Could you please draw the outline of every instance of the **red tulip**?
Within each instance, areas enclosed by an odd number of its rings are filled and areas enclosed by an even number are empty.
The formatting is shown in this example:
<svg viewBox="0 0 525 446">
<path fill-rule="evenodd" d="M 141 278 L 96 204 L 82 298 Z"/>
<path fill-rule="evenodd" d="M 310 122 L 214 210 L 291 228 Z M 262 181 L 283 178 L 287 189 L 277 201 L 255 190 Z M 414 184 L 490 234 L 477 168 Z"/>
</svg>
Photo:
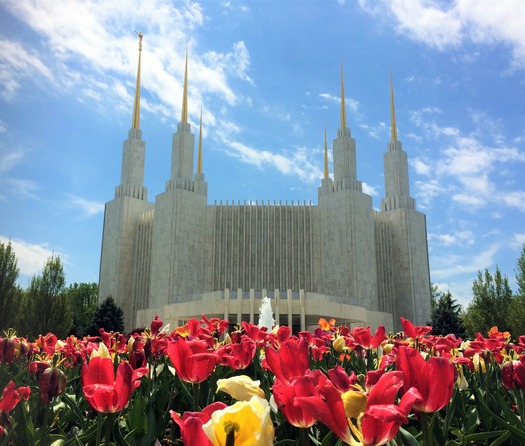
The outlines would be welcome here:
<svg viewBox="0 0 525 446">
<path fill-rule="evenodd" d="M 418 350 L 412 348 L 400 347 L 397 352 L 396 365 L 396 369 L 403 371 L 404 377 L 403 392 L 407 392 L 411 387 L 415 387 L 421 395 L 421 401 L 416 403 L 413 407 L 417 410 L 428 413 L 438 411 L 449 403 L 454 389 L 455 375 L 455 367 L 446 358 L 438 357 L 432 357 L 427 361 L 425 361 Z"/>
<path fill-rule="evenodd" d="M 417 339 L 421 338 L 433 330 L 431 326 L 414 326 L 412 322 L 405 318 L 401 316 L 401 321 L 405 334 L 409 337 L 413 339 Z"/>
<path fill-rule="evenodd" d="M 220 358 L 219 361 L 220 364 L 229 366 L 232 370 L 241 370 L 246 368 L 251 364 L 256 352 L 256 344 L 254 340 L 245 335 L 242 335 L 238 343 L 226 344 L 219 349 L 218 349 L 217 353 Z"/>
<path fill-rule="evenodd" d="M 508 389 L 513 389 L 516 385 L 519 389 L 523 389 L 525 386 L 525 358 L 523 355 L 519 361 L 514 361 L 506 363 L 502 368 L 502 378 L 503 386 Z"/>
<path fill-rule="evenodd" d="M 309 397 L 313 396 L 321 399 L 322 397 L 317 388 L 319 381 L 324 375 L 318 370 L 308 371 L 305 376 L 293 378 L 290 383 L 286 383 L 276 380 L 272 388 L 274 399 L 277 405 L 290 424 L 302 428 L 309 428 L 318 421 L 318 417 L 315 411 L 312 411 L 310 406 L 301 404 L 294 404 L 297 397 Z"/>
<path fill-rule="evenodd" d="M 309 368 L 309 359 L 308 340 L 303 337 L 299 338 L 291 338 L 282 343 L 278 351 L 271 347 L 266 348 L 266 360 L 268 368 L 272 371 L 276 378 L 284 383 L 289 383 L 292 378 L 304 375 Z"/>
<path fill-rule="evenodd" d="M 182 441 L 185 446 L 213 446 L 211 442 L 202 429 L 202 425 L 209 421 L 213 412 L 217 410 L 221 410 L 227 407 L 223 402 L 215 402 L 206 407 L 200 412 L 186 412 L 181 416 L 173 410 L 170 410 L 171 418 L 180 427 Z"/>
<path fill-rule="evenodd" d="M 318 370 L 314 370 L 309 373 L 315 385 L 315 389 L 310 396 L 297 396 L 294 401 L 294 405 L 303 409 L 303 417 L 317 418 L 322 423 L 332 430 L 336 435 L 344 441 L 350 444 L 353 440 L 347 420 L 345 410 L 341 396 L 342 394 L 326 376 Z"/>
<path fill-rule="evenodd" d="M 150 332 L 151 336 L 155 337 L 158 333 L 163 324 L 162 320 L 160 320 L 158 315 L 156 315 L 154 319 L 152 321 L 150 325 Z"/>
<path fill-rule="evenodd" d="M 29 399 L 30 391 L 29 387 L 19 387 L 17 390 L 14 381 L 10 381 L 4 389 L 0 398 L 0 413 L 8 413 L 14 409 L 21 400 L 25 400 Z"/>
<path fill-rule="evenodd" d="M 359 345 L 365 349 L 371 349 L 376 348 L 384 341 L 385 337 L 385 326 L 379 326 L 376 331 L 372 338 L 369 325 L 365 328 L 361 327 L 357 327 L 352 330 L 351 335 L 354 339 L 355 343 Z"/>
<path fill-rule="evenodd" d="M 196 339 L 187 341 L 183 338 L 180 338 L 175 341 L 169 343 L 166 351 L 172 363 L 176 370 L 177 374 L 182 381 L 193 383 L 200 383 L 210 376 L 218 362 L 218 357 L 215 352 L 209 351 L 206 341 Z"/>
<path fill-rule="evenodd" d="M 403 373 L 395 371 L 382 374 L 369 393 L 366 402 L 366 407 L 362 416 L 357 418 L 359 432 L 356 436 L 360 436 L 363 444 L 369 446 L 382 445 L 390 441 L 397 433 L 400 426 L 408 421 L 407 416 L 416 402 L 419 401 L 420 395 L 413 387 L 403 395 L 398 405 L 394 404 L 399 390 L 403 385 Z"/>
<path fill-rule="evenodd" d="M 358 379 L 353 370 L 349 376 L 344 368 L 338 365 L 334 367 L 327 372 L 330 379 L 334 384 L 340 391 L 345 392 L 351 389 L 353 385 L 357 383 Z"/>
<path fill-rule="evenodd" d="M 45 403 L 49 403 L 56 397 L 60 395 L 64 390 L 66 386 L 67 378 L 63 371 L 55 367 L 47 367 L 43 372 L 39 383 L 41 396 L 41 400 Z"/>
<path fill-rule="evenodd" d="M 117 369 L 116 380 L 114 373 L 113 362 L 111 358 L 95 357 L 82 367 L 82 385 L 85 398 L 94 410 L 105 413 L 114 413 L 123 409 L 128 402 L 134 389 L 140 385 L 140 378 L 148 373 L 148 368 L 139 368 L 134 371 L 128 362 L 121 362 Z"/>
</svg>

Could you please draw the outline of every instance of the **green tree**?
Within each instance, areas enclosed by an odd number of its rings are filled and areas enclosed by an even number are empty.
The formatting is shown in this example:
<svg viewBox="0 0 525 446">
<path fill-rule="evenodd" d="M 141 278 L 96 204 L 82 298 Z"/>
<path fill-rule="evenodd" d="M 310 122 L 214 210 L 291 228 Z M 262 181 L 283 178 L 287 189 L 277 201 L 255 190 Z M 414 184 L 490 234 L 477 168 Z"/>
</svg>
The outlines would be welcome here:
<svg viewBox="0 0 525 446">
<path fill-rule="evenodd" d="M 461 316 L 462 308 L 452 296 L 450 292 L 440 293 L 432 308 L 432 314 L 430 324 L 433 327 L 432 334 L 441 335 L 453 334 L 461 338 L 465 337 L 465 328 Z"/>
<path fill-rule="evenodd" d="M 121 308 L 115 304 L 113 297 L 108 296 L 96 309 L 92 322 L 88 330 L 88 334 L 93 335 L 99 335 L 99 328 L 104 328 L 105 331 L 110 332 L 118 332 L 122 333 L 124 330 L 124 321 L 123 312 Z"/>
<path fill-rule="evenodd" d="M 517 262 L 517 266 L 515 270 L 516 276 L 516 281 L 518 288 L 513 298 L 509 308 L 509 317 L 510 333 L 515 340 L 521 335 L 525 335 L 525 243 L 522 247 L 521 254 Z"/>
<path fill-rule="evenodd" d="M 518 286 L 516 293 L 516 295 L 521 296 L 525 296 L 525 244 L 523 244 L 521 254 L 517 262 L 517 267 L 515 271 L 516 273 L 516 282 Z"/>
<path fill-rule="evenodd" d="M 94 314 L 97 308 L 98 302 L 98 284 L 94 282 L 90 283 L 75 283 L 69 286 L 67 290 L 67 296 L 71 306 L 73 322 L 71 330 L 71 333 L 78 337 L 82 338 L 87 334 L 87 330 L 93 319 Z"/>
<path fill-rule="evenodd" d="M 16 316 L 18 312 L 18 306 L 20 305 L 21 291 L 16 282 L 19 276 L 19 270 L 17 266 L 17 260 L 10 241 L 7 245 L 0 242 L 0 330 L 4 330 L 16 327 Z"/>
<path fill-rule="evenodd" d="M 508 284 L 508 278 L 502 275 L 498 267 L 493 277 L 487 269 L 478 272 L 478 277 L 473 283 L 473 298 L 464 317 L 464 323 L 467 333 L 471 337 L 479 332 L 486 336 L 491 327 L 497 326 L 500 331 L 509 331 L 509 309 L 512 299 L 512 292 Z"/>
<path fill-rule="evenodd" d="M 20 324 L 23 333 L 33 338 L 41 334 L 45 335 L 49 332 L 56 334 L 59 338 L 63 338 L 69 333 L 72 323 L 71 308 L 66 294 L 65 281 L 65 277 L 61 261 L 58 256 L 53 255 L 46 261 L 41 275 L 37 275 L 31 279 L 29 287 L 25 293 L 23 304 L 22 318 Z"/>
</svg>

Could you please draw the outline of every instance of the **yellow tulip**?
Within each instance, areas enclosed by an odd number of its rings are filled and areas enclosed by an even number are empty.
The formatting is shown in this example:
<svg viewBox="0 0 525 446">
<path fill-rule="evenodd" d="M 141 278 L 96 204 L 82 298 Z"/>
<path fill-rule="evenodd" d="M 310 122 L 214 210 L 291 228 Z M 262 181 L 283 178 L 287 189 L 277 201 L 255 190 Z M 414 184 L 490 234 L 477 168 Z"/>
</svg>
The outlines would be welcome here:
<svg viewBox="0 0 525 446">
<path fill-rule="evenodd" d="M 201 427 L 214 446 L 226 446 L 228 434 L 233 431 L 234 441 L 234 446 L 272 446 L 274 439 L 274 428 L 270 416 L 270 407 L 267 401 L 257 396 L 253 396 L 249 401 L 240 401 L 224 409 L 213 412 L 210 420 Z"/>
<path fill-rule="evenodd" d="M 108 358 L 113 359 L 113 357 L 104 343 L 100 343 L 98 349 L 99 350 L 93 349 L 93 350 L 91 354 L 91 358 L 93 358 L 99 356 L 103 358 Z"/>
<path fill-rule="evenodd" d="M 241 376 L 236 376 L 226 379 L 219 379 L 217 382 L 217 392 L 222 391 L 229 394 L 233 398 L 239 401 L 249 401 L 253 395 L 262 398 L 266 397 L 264 391 L 259 386 L 261 381 L 257 380 L 255 381 L 245 375 L 239 375 Z"/>
<path fill-rule="evenodd" d="M 350 350 L 346 345 L 346 340 L 342 337 L 337 337 L 333 342 L 333 349 L 338 353 L 342 353 L 346 351 Z"/>
<path fill-rule="evenodd" d="M 342 394 L 341 397 L 343 401 L 343 404 L 347 418 L 351 418 L 358 419 L 360 414 L 365 412 L 367 403 L 367 395 L 359 391 L 351 390 Z"/>
</svg>

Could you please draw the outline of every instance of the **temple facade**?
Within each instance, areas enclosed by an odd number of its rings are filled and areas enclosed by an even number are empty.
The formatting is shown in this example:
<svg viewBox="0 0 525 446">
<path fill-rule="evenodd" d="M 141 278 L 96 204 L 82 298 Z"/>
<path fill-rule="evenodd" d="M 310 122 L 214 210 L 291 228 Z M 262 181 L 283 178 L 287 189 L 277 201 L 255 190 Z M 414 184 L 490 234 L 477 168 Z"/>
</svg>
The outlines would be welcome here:
<svg viewBox="0 0 525 446">
<path fill-rule="evenodd" d="M 346 123 L 344 84 L 342 72 L 340 127 L 333 142 L 333 178 L 329 177 L 328 150 L 325 131 L 324 174 L 318 189 L 317 204 L 289 202 L 231 202 L 207 203 L 208 186 L 202 168 L 202 118 L 197 142 L 188 120 L 188 61 L 187 56 L 182 103 L 182 116 L 172 140 L 171 174 L 164 191 L 149 202 L 144 181 L 145 144 L 140 127 L 140 96 L 141 48 L 140 44 L 136 91 L 132 126 L 123 145 L 121 182 L 116 188 L 114 197 L 105 207 L 99 286 L 100 300 L 111 295 L 123 310 L 126 330 L 149 324 L 156 314 L 173 326 L 203 315 L 228 319 L 232 325 L 244 320 L 257 323 L 261 298 L 270 297 L 276 323 L 292 326 L 296 331 L 314 328 L 320 317 L 335 318 L 338 324 L 384 326 L 391 330 L 398 330 L 401 315 L 417 324 L 425 324 L 430 318 L 430 282 L 425 215 L 416 210 L 415 200 L 410 196 L 407 155 L 397 137 L 393 89 L 391 84 L 391 140 L 384 155 L 385 194 L 379 211 L 372 208 L 372 197 L 363 192 L 356 170 L 356 144 Z"/>
</svg>

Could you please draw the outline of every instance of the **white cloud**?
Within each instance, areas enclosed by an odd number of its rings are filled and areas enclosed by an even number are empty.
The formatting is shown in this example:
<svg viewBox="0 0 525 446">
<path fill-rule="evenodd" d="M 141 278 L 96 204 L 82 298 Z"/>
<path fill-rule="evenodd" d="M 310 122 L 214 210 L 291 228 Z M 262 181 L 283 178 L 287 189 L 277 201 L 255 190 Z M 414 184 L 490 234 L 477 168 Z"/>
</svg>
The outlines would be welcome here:
<svg viewBox="0 0 525 446">
<path fill-rule="evenodd" d="M 74 195 L 70 195 L 69 197 L 72 205 L 78 208 L 88 217 L 102 213 L 104 210 L 104 203 L 93 201 L 87 200 L 83 198 Z"/>
<path fill-rule="evenodd" d="M 250 62 L 249 52 L 243 41 L 234 43 L 231 52 L 198 54 L 195 42 L 189 37 L 204 24 L 203 10 L 198 3 L 188 1 L 176 6 L 169 0 L 128 1 L 124 9 L 120 1 L 96 1 L 74 2 L 66 0 L 43 0 L 35 3 L 29 0 L 6 0 L 5 6 L 14 15 L 26 23 L 42 37 L 43 44 L 38 58 L 15 42 L 4 41 L 4 47 L 0 46 L 0 60 L 6 64 L 0 73 L 12 73 L 6 79 L 0 78 L 4 93 L 13 99 L 22 84 L 39 69 L 49 78 L 49 71 L 54 74 L 53 86 L 59 90 L 81 92 L 79 99 L 99 100 L 101 105 L 129 111 L 129 105 L 133 98 L 138 50 L 138 40 L 129 27 L 129 23 L 135 23 L 144 34 L 142 58 L 142 86 L 159 106 L 143 100 L 143 110 L 171 118 L 180 114 L 185 58 L 185 49 L 188 44 L 190 73 L 189 94 L 192 99 L 189 104 L 190 119 L 197 121 L 204 95 L 217 95 L 221 101 L 231 105 L 239 100 L 229 84 L 231 76 L 252 82 L 248 74 Z M 208 126 L 217 124 L 215 118 L 207 121 Z M 17 57 L 8 57 L 11 53 Z"/>
<path fill-rule="evenodd" d="M 275 168 L 284 175 L 291 175 L 295 176 L 300 180 L 306 183 L 314 183 L 319 181 L 322 176 L 322 172 L 317 159 L 319 157 L 311 155 L 318 152 L 304 147 L 299 147 L 281 154 L 272 152 L 267 150 L 260 150 L 246 145 L 240 142 L 230 140 L 223 134 L 223 138 L 222 142 L 227 146 L 226 153 L 231 156 L 238 158 L 242 162 L 253 165 L 260 168 L 267 166 L 271 166 Z"/>
<path fill-rule="evenodd" d="M 422 208 L 427 208 L 431 203 L 435 197 L 443 194 L 446 192 L 446 188 L 442 186 L 440 182 L 436 179 L 432 179 L 427 181 L 416 181 L 416 191 L 415 195 L 418 201 Z"/>
<path fill-rule="evenodd" d="M 385 8 L 390 11 L 396 22 L 398 31 L 409 38 L 423 43 L 439 50 L 444 50 L 450 47 L 458 47 L 468 42 L 479 44 L 493 45 L 499 43 L 512 48 L 512 65 L 517 68 L 525 69 L 525 34 L 522 30 L 525 26 L 525 3 L 521 0 L 487 0 L 483 1 L 475 0 L 456 0 L 452 2 L 440 2 L 428 0 L 360 0 L 360 4 L 365 11 L 374 14 L 384 14 Z"/>
<path fill-rule="evenodd" d="M 6 173 L 10 170 L 23 159 L 24 153 L 22 150 L 16 149 L 10 151 L 8 150 L 4 150 L 0 145 L 0 173 Z"/>
<path fill-rule="evenodd" d="M 362 186 L 363 192 L 371 196 L 377 196 L 379 192 L 378 191 L 377 187 L 372 186 L 364 182 L 363 181 Z"/>
<path fill-rule="evenodd" d="M 35 192 L 38 190 L 38 186 L 32 180 L 12 178 L 8 178 L 2 181 L 6 184 L 7 188 L 13 195 L 24 196 L 30 198 L 36 198 Z"/>
<path fill-rule="evenodd" d="M 494 264 L 495 255 L 500 249 L 500 244 L 493 244 L 481 252 L 470 256 L 448 255 L 431 257 L 432 269 L 432 277 L 439 280 L 444 279 L 450 279 L 450 278 L 465 274 L 473 274 L 490 267 Z"/>
<path fill-rule="evenodd" d="M 63 255 L 50 249 L 46 243 L 38 244 L 34 244 L 23 240 L 15 239 L 10 239 L 4 236 L 0 235 L 0 241 L 5 244 L 11 242 L 11 244 L 17 260 L 17 265 L 22 275 L 33 276 L 41 272 L 47 260 L 54 254 L 60 256 L 63 263 L 66 257 Z"/>
<path fill-rule="evenodd" d="M 411 113 L 411 119 L 417 128 L 423 130 L 425 138 L 437 141 L 434 143 L 445 145 L 442 149 L 433 148 L 434 159 L 415 158 L 411 163 L 417 173 L 430 175 L 434 180 L 427 182 L 416 182 L 417 190 L 416 196 L 421 199 L 423 207 L 428 207 L 436 195 L 445 192 L 452 192 L 451 200 L 469 210 L 473 211 L 489 204 L 525 209 L 525 190 L 507 190 L 521 183 L 513 177 L 513 172 L 505 167 L 517 163 L 525 163 L 525 153 L 507 144 L 499 129 L 499 124 L 483 114 L 470 113 L 476 128 L 468 135 L 464 135 L 458 128 L 439 125 L 434 120 L 435 115 L 439 110 L 427 108 Z M 447 184 L 446 190 L 440 185 Z M 502 176 L 506 181 L 501 181 Z"/>
<path fill-rule="evenodd" d="M 420 158 L 414 158 L 409 161 L 414 168 L 417 174 L 422 175 L 429 175 L 431 172 L 431 166 L 424 161 Z"/>
<path fill-rule="evenodd" d="M 429 233 L 428 236 L 429 241 L 434 241 L 436 240 L 445 246 L 463 246 L 472 245 L 475 241 L 475 237 L 472 231 L 458 231 L 451 234 L 437 234 Z"/>
<path fill-rule="evenodd" d="M 0 42 L 0 96 L 5 100 L 9 102 L 14 100 L 24 78 L 38 79 L 42 76 L 50 81 L 53 77 L 48 67 L 40 60 L 38 56 L 27 51 L 20 43 L 1 39 Z"/>
<path fill-rule="evenodd" d="M 514 233 L 513 239 L 512 246 L 519 247 L 523 246 L 525 243 L 525 233 L 516 233 L 515 235 Z"/>
</svg>

